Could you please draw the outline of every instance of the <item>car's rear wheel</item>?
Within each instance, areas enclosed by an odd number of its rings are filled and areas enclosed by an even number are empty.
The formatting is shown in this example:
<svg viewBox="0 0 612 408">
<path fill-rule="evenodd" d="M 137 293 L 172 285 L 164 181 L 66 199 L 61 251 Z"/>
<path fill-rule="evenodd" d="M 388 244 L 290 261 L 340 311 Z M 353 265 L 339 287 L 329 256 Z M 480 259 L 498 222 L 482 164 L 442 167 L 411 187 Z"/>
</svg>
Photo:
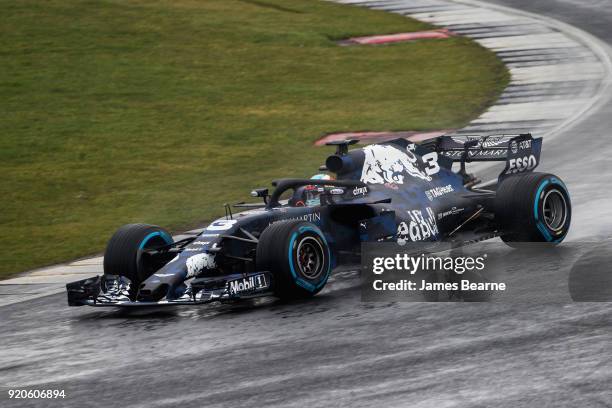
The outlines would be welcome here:
<svg viewBox="0 0 612 408">
<path fill-rule="evenodd" d="M 152 225 L 142 224 L 127 224 L 117 230 L 108 242 L 104 256 L 104 275 L 116 275 L 128 278 L 131 282 L 131 289 L 137 288 L 140 283 L 146 279 L 160 267 L 162 266 L 164 262 L 160 263 L 158 259 L 143 256 L 143 250 L 148 249 L 153 249 L 165 246 L 173 242 L 173 238 L 167 231 L 160 227 Z"/>
<path fill-rule="evenodd" d="M 295 299 L 313 296 L 321 290 L 327 282 L 331 269 L 331 253 L 324 235 L 316 225 L 308 222 L 297 220 L 288 220 L 274 223 L 267 227 L 260 236 L 257 248 L 256 259 L 257 270 L 272 272 L 274 279 L 274 292 L 276 296 L 285 299 Z"/>
<path fill-rule="evenodd" d="M 501 239 L 511 246 L 518 246 L 522 242 L 542 242 L 556 244 L 560 243 L 568 233 L 571 220 L 571 202 L 567 188 L 561 179 L 551 174 L 541 173 L 529 173 L 507 177 L 502 181 L 497 190 L 495 202 L 495 217 L 502 232 Z"/>
</svg>

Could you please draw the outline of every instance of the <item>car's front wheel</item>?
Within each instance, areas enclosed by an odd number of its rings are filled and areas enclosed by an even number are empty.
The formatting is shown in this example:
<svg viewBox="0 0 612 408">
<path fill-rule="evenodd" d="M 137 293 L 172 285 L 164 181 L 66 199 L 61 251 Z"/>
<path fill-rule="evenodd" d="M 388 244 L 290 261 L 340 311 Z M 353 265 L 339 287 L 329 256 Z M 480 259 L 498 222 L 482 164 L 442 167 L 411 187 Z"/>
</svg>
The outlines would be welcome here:
<svg viewBox="0 0 612 408">
<path fill-rule="evenodd" d="M 272 272 L 274 279 L 274 292 L 276 296 L 285 299 L 295 299 L 313 296 L 323 288 L 327 281 L 331 271 L 331 252 L 323 234 L 317 226 L 308 222 L 297 220 L 288 220 L 276 222 L 267 227 L 260 236 L 257 248 L 256 259 L 257 270 Z"/>
<path fill-rule="evenodd" d="M 142 250 L 159 248 L 173 243 L 173 238 L 167 231 L 160 227 L 152 225 L 142 224 L 127 224 L 118 229 L 110 239 L 106 248 L 103 265 L 105 275 L 116 275 L 128 278 L 132 283 L 131 287 L 134 291 L 141 282 L 145 280 L 160 267 L 165 263 L 165 260 L 159 260 L 143 256 Z"/>
</svg>

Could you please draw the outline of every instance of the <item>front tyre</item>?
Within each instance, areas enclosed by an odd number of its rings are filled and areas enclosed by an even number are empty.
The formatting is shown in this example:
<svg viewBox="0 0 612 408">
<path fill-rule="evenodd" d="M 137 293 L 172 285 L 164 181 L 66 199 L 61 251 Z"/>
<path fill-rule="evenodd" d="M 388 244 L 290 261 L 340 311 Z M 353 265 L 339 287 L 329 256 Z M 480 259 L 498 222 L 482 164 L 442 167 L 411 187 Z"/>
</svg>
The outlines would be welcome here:
<svg viewBox="0 0 612 408">
<path fill-rule="evenodd" d="M 568 233 L 571 220 L 571 203 L 568 191 L 562 180 L 554 175 L 545 173 L 529 173 L 507 177 L 499 184 L 495 201 L 495 217 L 502 232 L 501 239 L 512 247 L 521 242 L 542 242 L 556 244 L 560 243 Z"/>
<path fill-rule="evenodd" d="M 259 239 L 256 256 L 256 266 L 259 271 L 269 270 L 274 276 L 274 292 L 276 296 L 285 299 L 296 299 L 314 296 L 323 288 L 329 277 L 331 270 L 331 253 L 325 237 L 317 226 L 308 222 L 297 220 L 288 220 L 273 223 L 263 231 Z"/>
<path fill-rule="evenodd" d="M 160 267 L 163 265 L 163 261 L 160 265 L 157 260 L 142 256 L 142 250 L 159 248 L 173 243 L 173 238 L 167 231 L 160 227 L 152 225 L 142 224 L 127 224 L 118 229 L 108 242 L 104 256 L 104 274 L 123 276 L 129 279 L 132 283 L 132 287 L 134 288 L 146 279 Z"/>
</svg>

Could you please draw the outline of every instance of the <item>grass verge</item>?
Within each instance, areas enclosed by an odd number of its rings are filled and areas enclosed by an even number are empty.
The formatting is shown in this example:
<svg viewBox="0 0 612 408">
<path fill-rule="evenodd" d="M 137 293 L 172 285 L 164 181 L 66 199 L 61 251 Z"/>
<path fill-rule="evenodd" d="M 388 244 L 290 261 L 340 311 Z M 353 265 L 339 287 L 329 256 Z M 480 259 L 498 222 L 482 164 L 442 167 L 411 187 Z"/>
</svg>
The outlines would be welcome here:
<svg viewBox="0 0 612 408">
<path fill-rule="evenodd" d="M 309 0 L 196 0 L 14 1 L 0 0 L 0 99 L 0 193 L 2 197 L 0 216 L 0 276 L 101 251 L 113 230 L 127 222 L 150 222 L 178 230 L 221 215 L 222 203 L 243 200 L 252 187 L 267 185 L 270 179 L 285 176 L 310 176 L 324 159 L 329 150 L 312 147 L 312 142 L 327 132 L 366 130 L 424 130 L 462 126 L 493 102 L 508 82 L 507 70 L 494 55 L 464 37 L 380 46 L 337 47 L 335 41 L 346 37 L 430 29 L 428 25 L 393 14 Z"/>
</svg>

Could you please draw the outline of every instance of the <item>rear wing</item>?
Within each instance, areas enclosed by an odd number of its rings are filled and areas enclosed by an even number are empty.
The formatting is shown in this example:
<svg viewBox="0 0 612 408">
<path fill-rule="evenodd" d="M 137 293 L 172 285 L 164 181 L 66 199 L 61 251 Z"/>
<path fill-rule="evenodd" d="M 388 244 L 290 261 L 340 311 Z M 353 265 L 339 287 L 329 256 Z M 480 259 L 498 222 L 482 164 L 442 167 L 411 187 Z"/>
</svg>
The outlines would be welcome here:
<svg viewBox="0 0 612 408">
<path fill-rule="evenodd" d="M 542 144 L 542 138 L 533 138 L 530 133 L 515 135 L 462 136 L 441 136 L 424 142 L 420 145 L 425 147 L 452 161 L 461 163 L 462 172 L 465 172 L 465 163 L 474 162 L 505 161 L 506 165 L 499 177 L 501 178 L 513 174 L 530 171 L 536 168 L 539 163 Z"/>
</svg>

